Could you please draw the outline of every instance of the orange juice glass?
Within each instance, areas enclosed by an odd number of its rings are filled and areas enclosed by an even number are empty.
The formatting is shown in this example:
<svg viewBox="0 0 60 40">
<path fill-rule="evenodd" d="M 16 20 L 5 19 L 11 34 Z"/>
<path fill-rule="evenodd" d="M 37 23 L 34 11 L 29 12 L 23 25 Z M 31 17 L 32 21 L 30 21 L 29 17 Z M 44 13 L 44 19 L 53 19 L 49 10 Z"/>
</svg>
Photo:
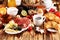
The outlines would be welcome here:
<svg viewBox="0 0 60 40">
<path fill-rule="evenodd" d="M 16 3 L 15 0 L 8 0 L 8 7 L 16 7 Z"/>
</svg>

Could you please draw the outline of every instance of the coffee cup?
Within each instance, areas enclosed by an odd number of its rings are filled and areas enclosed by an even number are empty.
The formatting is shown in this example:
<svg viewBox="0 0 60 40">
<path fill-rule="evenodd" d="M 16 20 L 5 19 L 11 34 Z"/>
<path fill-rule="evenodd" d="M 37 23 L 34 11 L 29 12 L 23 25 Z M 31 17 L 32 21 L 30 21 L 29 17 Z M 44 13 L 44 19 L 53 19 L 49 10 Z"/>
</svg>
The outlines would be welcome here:
<svg viewBox="0 0 60 40">
<path fill-rule="evenodd" d="M 33 18 L 33 23 L 38 26 L 42 25 L 46 18 L 46 17 L 38 14 L 36 15 L 34 15 Z"/>
</svg>

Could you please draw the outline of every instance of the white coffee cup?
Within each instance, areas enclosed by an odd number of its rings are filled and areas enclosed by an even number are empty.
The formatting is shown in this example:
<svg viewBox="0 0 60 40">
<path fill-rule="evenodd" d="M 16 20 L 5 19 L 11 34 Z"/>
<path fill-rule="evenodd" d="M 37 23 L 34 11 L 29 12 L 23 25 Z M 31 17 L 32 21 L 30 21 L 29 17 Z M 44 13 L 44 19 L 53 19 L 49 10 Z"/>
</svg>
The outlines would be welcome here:
<svg viewBox="0 0 60 40">
<path fill-rule="evenodd" d="M 36 15 L 34 15 L 33 18 L 33 23 L 38 26 L 42 25 L 46 18 L 44 18 L 46 17 L 38 14 Z"/>
</svg>

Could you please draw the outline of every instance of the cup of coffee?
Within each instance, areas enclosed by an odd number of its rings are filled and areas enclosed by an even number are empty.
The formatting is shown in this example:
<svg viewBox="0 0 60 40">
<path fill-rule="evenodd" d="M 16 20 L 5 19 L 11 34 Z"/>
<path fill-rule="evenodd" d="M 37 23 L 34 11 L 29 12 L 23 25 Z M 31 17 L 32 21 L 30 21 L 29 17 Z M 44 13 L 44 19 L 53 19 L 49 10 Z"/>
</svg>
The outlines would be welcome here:
<svg viewBox="0 0 60 40">
<path fill-rule="evenodd" d="M 33 18 L 33 23 L 38 26 L 42 25 L 46 18 L 46 17 L 38 14 L 36 15 L 34 15 Z"/>
</svg>

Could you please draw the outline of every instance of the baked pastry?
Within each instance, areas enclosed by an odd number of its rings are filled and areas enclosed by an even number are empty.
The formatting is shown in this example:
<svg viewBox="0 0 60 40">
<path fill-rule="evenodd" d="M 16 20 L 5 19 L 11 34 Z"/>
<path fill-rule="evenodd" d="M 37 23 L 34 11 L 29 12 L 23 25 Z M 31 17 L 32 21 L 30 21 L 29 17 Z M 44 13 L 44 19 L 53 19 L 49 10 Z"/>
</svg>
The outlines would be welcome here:
<svg viewBox="0 0 60 40">
<path fill-rule="evenodd" d="M 47 29 L 52 27 L 51 21 L 47 21 L 49 22 L 44 22 L 44 27 Z"/>
<path fill-rule="evenodd" d="M 33 10 L 32 9 L 28 10 L 28 12 L 30 15 L 38 13 L 35 11 L 37 10 Z"/>
<path fill-rule="evenodd" d="M 3 7 L 1 8 L 0 9 L 0 14 L 5 15 L 7 10 L 5 10 L 7 9 Z"/>
<path fill-rule="evenodd" d="M 43 16 L 45 16 L 47 21 L 47 19 L 50 20 L 54 20 L 55 18 L 55 14 L 48 12 L 50 13 L 47 13 Z"/>
<path fill-rule="evenodd" d="M 58 29 L 58 26 L 57 28 L 58 23 L 54 21 L 49 21 L 44 23 L 44 27 L 47 29 L 51 28 Z"/>
<path fill-rule="evenodd" d="M 52 13 L 46 13 L 44 16 L 46 17 L 46 21 L 50 21 L 48 20 L 53 21 L 54 21 L 58 23 L 60 23 L 60 18 L 54 14 Z"/>
</svg>

